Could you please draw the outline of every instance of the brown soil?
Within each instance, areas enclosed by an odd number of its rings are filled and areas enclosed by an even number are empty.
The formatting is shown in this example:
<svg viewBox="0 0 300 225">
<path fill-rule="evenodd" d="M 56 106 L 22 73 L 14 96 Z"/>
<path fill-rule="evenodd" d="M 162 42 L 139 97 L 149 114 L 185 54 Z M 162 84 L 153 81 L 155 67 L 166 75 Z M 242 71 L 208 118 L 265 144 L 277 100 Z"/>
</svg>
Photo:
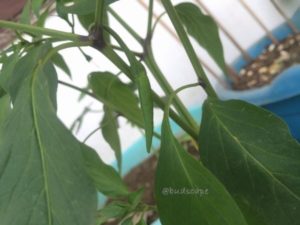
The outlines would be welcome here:
<svg viewBox="0 0 300 225">
<path fill-rule="evenodd" d="M 250 89 L 263 86 L 268 84 L 284 70 L 292 66 L 292 65 L 300 63 L 300 34 L 296 34 L 288 37 L 276 44 L 271 44 L 261 55 L 251 62 L 244 68 L 239 72 L 239 78 L 233 85 L 233 89 L 238 90 L 243 90 Z"/>
<path fill-rule="evenodd" d="M 125 183 L 126 183 L 131 191 L 136 191 L 144 187 L 144 194 L 142 200 L 145 204 L 155 206 L 154 189 L 154 185 L 155 175 L 157 164 L 158 157 L 155 154 L 150 157 L 131 170 L 124 178 Z M 199 152 L 195 145 L 190 141 L 185 141 L 181 143 L 185 149 L 193 156 L 197 159 L 199 159 Z M 148 213 L 147 224 L 150 224 L 155 221 L 158 217 L 158 212 L 152 211 Z M 115 221 L 116 222 L 106 223 L 106 225 L 116 225 L 119 223 Z"/>
</svg>

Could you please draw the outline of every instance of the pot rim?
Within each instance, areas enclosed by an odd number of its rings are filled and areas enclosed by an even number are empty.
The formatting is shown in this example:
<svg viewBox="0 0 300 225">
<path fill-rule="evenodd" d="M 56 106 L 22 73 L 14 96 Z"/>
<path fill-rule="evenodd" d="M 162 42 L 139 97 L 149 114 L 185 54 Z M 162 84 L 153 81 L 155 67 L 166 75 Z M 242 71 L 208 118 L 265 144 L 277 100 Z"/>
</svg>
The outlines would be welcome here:
<svg viewBox="0 0 300 225">
<path fill-rule="evenodd" d="M 300 86 L 298 85 L 300 81 L 300 76 L 298 75 L 300 72 L 300 65 L 295 65 L 289 68 L 288 68 L 281 73 L 268 85 L 267 85 L 253 89 L 240 91 L 222 87 L 219 83 L 216 86 L 216 90 L 218 94 L 222 100 L 236 99 L 240 99 L 258 105 L 263 105 L 272 103 L 286 99 L 300 94 Z M 266 36 L 264 36 L 247 50 L 248 54 L 254 58 L 260 55 L 265 48 L 272 43 L 270 39 Z M 273 35 L 280 40 L 284 39 L 292 32 L 288 25 L 285 23 L 278 26 L 272 30 Z M 240 55 L 232 64 L 233 68 L 238 71 L 244 67 L 247 63 Z M 300 31 L 300 7 L 295 13 L 291 20 Z"/>
</svg>

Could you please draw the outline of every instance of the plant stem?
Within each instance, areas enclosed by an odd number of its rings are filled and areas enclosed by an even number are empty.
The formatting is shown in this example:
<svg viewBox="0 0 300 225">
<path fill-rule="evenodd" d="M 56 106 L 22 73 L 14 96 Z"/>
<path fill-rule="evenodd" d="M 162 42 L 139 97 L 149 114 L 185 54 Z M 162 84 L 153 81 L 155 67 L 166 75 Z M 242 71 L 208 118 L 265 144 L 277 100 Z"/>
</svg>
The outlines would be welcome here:
<svg viewBox="0 0 300 225">
<path fill-rule="evenodd" d="M 58 83 L 65 86 L 73 89 L 83 93 L 93 98 L 98 101 L 100 100 L 94 95 L 94 94 L 90 92 L 85 90 L 85 89 L 80 88 L 74 85 L 67 83 L 63 81 L 59 80 Z"/>
<path fill-rule="evenodd" d="M 195 51 L 182 24 L 182 23 L 175 9 L 170 0 L 161 0 L 162 3 L 180 39 L 190 60 L 193 67 L 199 80 L 203 81 L 205 84 L 205 90 L 209 97 L 217 97 L 217 95 L 210 83 L 199 61 Z"/>
<path fill-rule="evenodd" d="M 113 45 L 111 45 L 109 46 L 115 50 L 121 51 L 124 52 L 124 49 L 121 47 Z M 129 50 L 136 56 L 142 58 L 143 54 L 142 52 L 136 52 L 138 51 Z"/>
<path fill-rule="evenodd" d="M 118 54 L 114 52 L 112 48 L 108 46 L 104 47 L 106 48 L 101 49 L 102 54 L 106 56 L 110 61 L 114 63 L 116 67 L 118 67 L 129 79 L 133 81 L 134 80 L 134 76 L 132 75 L 129 67 Z M 188 124 L 171 109 L 170 110 L 170 117 L 184 130 L 193 138 L 196 140 L 198 139 L 197 129 L 194 129 Z M 152 90 L 153 98 L 153 99 L 157 106 L 163 110 L 164 110 L 165 106 L 165 102 L 161 99 L 159 95 L 158 95 L 153 91 Z"/>
<path fill-rule="evenodd" d="M 149 0 L 148 14 L 148 18 L 147 33 L 147 37 L 151 37 L 152 35 L 152 25 L 153 9 L 154 2 L 153 0 Z"/>
<path fill-rule="evenodd" d="M 162 88 L 164 92 L 168 95 L 172 94 L 174 92 L 172 87 L 166 79 L 165 77 L 158 66 L 154 58 L 153 53 L 151 48 L 150 46 L 147 52 L 147 56 L 144 59 L 145 63 L 151 72 Z M 185 106 L 177 95 L 175 96 L 174 97 L 174 106 L 175 108 L 182 117 L 186 119 L 189 124 L 196 130 L 197 130 L 197 124 Z"/>
<path fill-rule="evenodd" d="M 143 45 L 144 43 L 144 41 L 142 37 L 137 33 L 122 19 L 113 9 L 109 8 L 108 9 L 108 10 L 113 17 L 130 33 L 135 39 L 139 44 Z"/>
<path fill-rule="evenodd" d="M 167 96 L 168 95 L 172 93 L 173 93 L 173 88 L 165 78 L 165 77 L 158 66 L 154 58 L 153 53 L 151 47 L 151 36 L 147 43 L 143 43 L 145 52 L 144 59 L 144 61 L 151 72 Z M 182 102 L 179 97 L 175 96 L 174 103 L 174 105 L 179 114 L 184 117 L 187 121 L 193 128 L 195 130 L 197 130 L 197 124 L 190 114 L 185 106 Z M 117 13 L 111 10 L 113 13 L 113 15 L 119 22 L 137 41 L 142 40 L 142 39 Z M 152 34 L 152 27 L 150 31 Z M 149 21 L 148 24 L 149 26 Z"/>
<path fill-rule="evenodd" d="M 165 107 L 165 116 L 164 114 L 165 119 L 168 119 L 170 111 L 170 107 L 174 98 L 179 92 L 188 88 L 197 87 L 201 86 L 200 85 L 199 83 L 195 83 L 191 84 L 185 85 L 179 88 L 172 93 L 169 97 L 167 103 Z"/>
<path fill-rule="evenodd" d="M 8 21 L 0 20 L 0 27 L 10 29 L 16 30 L 28 33 L 32 35 L 45 35 L 49 36 L 63 40 L 78 41 L 76 42 L 84 40 L 87 37 L 77 35 L 70 33 L 56 30 L 52 29 L 44 28 L 30 25 L 17 23 Z"/>
<path fill-rule="evenodd" d="M 95 19 L 95 26 L 97 30 L 100 26 L 102 26 L 103 22 L 105 7 L 105 1 L 103 0 L 97 0 L 96 2 Z"/>
</svg>

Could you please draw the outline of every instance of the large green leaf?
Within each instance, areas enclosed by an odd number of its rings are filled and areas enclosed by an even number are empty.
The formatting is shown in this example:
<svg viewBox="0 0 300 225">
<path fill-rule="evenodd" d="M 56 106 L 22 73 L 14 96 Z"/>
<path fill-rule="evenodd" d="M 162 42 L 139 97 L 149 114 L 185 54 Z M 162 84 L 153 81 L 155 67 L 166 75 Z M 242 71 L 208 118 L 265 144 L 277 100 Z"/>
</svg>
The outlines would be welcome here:
<svg viewBox="0 0 300 225">
<path fill-rule="evenodd" d="M 14 102 L 19 90 L 22 85 L 23 81 L 31 75 L 36 67 L 37 62 L 50 50 L 51 46 L 49 43 L 45 43 L 42 45 L 36 46 L 28 51 L 25 56 L 21 57 L 18 51 L 17 51 L 6 59 L 4 63 L 3 67 L 0 73 L 0 86 L 4 89 L 6 93 L 8 93 L 12 100 Z M 46 77 L 48 81 L 50 89 L 50 95 L 53 102 L 56 108 L 56 102 L 57 80 L 57 75 L 54 68 L 52 64 L 47 63 L 43 71 L 50 75 Z"/>
<path fill-rule="evenodd" d="M 125 84 L 115 75 L 108 72 L 95 72 L 89 75 L 89 82 L 93 92 L 97 97 L 101 101 L 106 105 L 115 111 L 121 114 L 128 119 L 128 120 L 141 127 L 143 127 L 143 120 L 142 113 L 138 105 L 138 100 L 134 93 L 129 86 Z"/>
<path fill-rule="evenodd" d="M 223 182 L 231 194 L 235 196 L 240 206 L 262 223 L 269 225 L 299 225 L 300 217 L 300 144 L 294 140 L 289 131 L 287 125 L 270 112 L 244 102 L 235 100 L 224 102 L 213 99 L 208 99 L 204 105 L 203 118 L 200 133 L 200 139 L 201 158 L 206 166 Z"/>
<path fill-rule="evenodd" d="M 0 127 L 1 127 L 3 123 L 6 119 L 9 114 L 11 109 L 10 104 L 10 99 L 8 95 L 5 95 L 1 96 L 0 94 Z"/>
<path fill-rule="evenodd" d="M 17 94 L 12 111 L 0 130 L 0 211 L 1 225 L 58 225 L 67 224 L 94 225 L 97 202 L 96 190 L 85 170 L 85 166 L 80 144 L 57 118 L 52 100 L 50 96 L 52 87 L 47 77 L 53 75 L 44 70 L 36 71 L 33 77 L 23 73 L 24 79 Z"/>
<path fill-rule="evenodd" d="M 83 154 L 85 158 L 86 170 L 89 175 L 92 179 L 98 191 L 108 196 L 117 197 L 128 195 L 129 193 L 127 188 L 119 174 L 110 166 L 104 163 L 98 155 L 94 150 L 87 146 L 82 144 L 82 146 Z"/>
<path fill-rule="evenodd" d="M 118 163 L 118 167 L 119 171 L 121 171 L 122 163 L 122 158 L 121 145 L 120 138 L 118 132 L 118 125 L 116 116 L 112 109 L 106 106 L 104 106 L 104 114 L 103 118 L 101 122 L 101 131 L 104 138 L 114 152 Z"/>
<path fill-rule="evenodd" d="M 156 176 L 155 192 L 160 218 L 164 225 L 184 224 L 193 225 L 247 225 L 237 205 L 221 183 L 201 163 L 188 154 L 178 142 L 172 134 L 169 123 L 168 116 L 165 115 L 162 128 L 162 140 Z"/>
<path fill-rule="evenodd" d="M 225 71 L 225 62 L 223 49 L 222 44 L 220 39 L 217 25 L 211 17 L 203 14 L 199 8 L 195 4 L 189 3 L 181 3 L 175 7 L 178 14 L 181 20 L 186 28 L 188 33 L 205 49 L 216 62 L 223 71 Z"/>
</svg>

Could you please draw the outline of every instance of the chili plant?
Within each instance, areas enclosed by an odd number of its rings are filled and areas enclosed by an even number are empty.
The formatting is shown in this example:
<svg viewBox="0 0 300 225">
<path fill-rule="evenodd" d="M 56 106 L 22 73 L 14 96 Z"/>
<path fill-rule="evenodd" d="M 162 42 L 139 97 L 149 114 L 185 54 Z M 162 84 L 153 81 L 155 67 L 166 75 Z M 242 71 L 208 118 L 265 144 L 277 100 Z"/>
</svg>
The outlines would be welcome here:
<svg viewBox="0 0 300 225">
<path fill-rule="evenodd" d="M 224 225 L 252 225 L 256 224 L 275 225 L 300 225 L 300 144 L 293 139 L 285 123 L 268 111 L 245 102 L 236 100 L 220 101 L 197 57 L 188 35 L 194 38 L 211 56 L 225 73 L 225 66 L 222 47 L 215 22 L 192 3 L 184 3 L 174 6 L 170 0 L 161 0 L 162 4 L 176 31 L 196 73 L 195 83 L 174 90 L 158 66 L 153 56 L 151 43 L 155 25 L 152 20 L 153 0 L 149 0 L 147 35 L 143 38 L 130 27 L 110 6 L 113 0 L 56 0 L 56 13 L 74 28 L 74 16 L 78 17 L 80 22 L 90 33 L 86 36 L 45 28 L 43 24 L 50 12 L 51 7 L 43 8 L 43 1 L 28 1 L 22 13 L 20 22 L 0 21 L 0 27 L 17 31 L 18 40 L 1 53 L 0 96 L 0 219 L 1 225 L 69 225 L 73 224 L 84 225 L 104 224 L 114 218 L 122 224 L 146 224 L 144 213 L 157 208 L 141 202 L 142 190 L 130 192 L 117 171 L 103 162 L 94 150 L 77 140 L 56 116 L 57 104 L 57 84 L 61 83 L 89 95 L 104 105 L 104 116 L 101 124 L 103 136 L 115 152 L 120 170 L 122 163 L 121 149 L 117 129 L 117 119 L 121 116 L 145 131 L 147 149 L 150 153 L 153 135 L 162 139 L 155 181 L 155 197 L 161 222 L 165 225 L 197 225 L 201 224 Z M 110 72 L 97 71 L 89 75 L 89 88 L 82 89 L 58 80 L 55 66 L 70 71 L 59 52 L 68 48 L 76 48 L 84 46 L 96 49 L 114 64 L 130 80 L 130 84 L 122 82 L 117 75 Z M 208 95 L 203 107 L 203 117 L 200 128 L 177 95 L 180 90 L 194 87 L 203 88 Z M 199 144 L 200 161 L 193 158 L 181 145 L 172 133 L 169 119 L 174 121 L 193 139 Z M 108 18 L 109 14 L 117 19 L 144 49 L 141 53 L 130 50 L 123 39 L 109 24 Z M 153 132 L 153 107 L 165 110 L 161 134 Z M 160 96 L 151 88 L 146 68 L 151 72 L 168 98 Z M 97 209 L 97 190 L 112 200 L 101 208 Z M 29 24 L 34 14 L 38 21 L 33 25 Z M 124 52 L 126 59 L 117 53 Z M 118 45 L 111 44 L 113 38 Z M 173 191 L 166 195 L 166 190 Z"/>
</svg>

